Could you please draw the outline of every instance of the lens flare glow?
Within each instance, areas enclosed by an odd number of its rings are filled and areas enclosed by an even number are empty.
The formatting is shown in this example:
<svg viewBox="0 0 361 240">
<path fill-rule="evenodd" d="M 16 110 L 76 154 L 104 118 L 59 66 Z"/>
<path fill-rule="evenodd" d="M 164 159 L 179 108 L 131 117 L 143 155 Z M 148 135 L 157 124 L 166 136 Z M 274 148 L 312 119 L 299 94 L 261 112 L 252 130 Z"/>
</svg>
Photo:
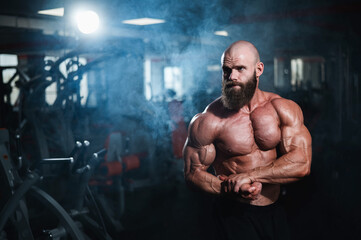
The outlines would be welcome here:
<svg viewBox="0 0 361 240">
<path fill-rule="evenodd" d="M 98 14 L 93 11 L 89 10 L 85 11 L 83 11 L 78 13 L 76 16 L 77 28 L 78 26 L 79 31 L 85 34 L 90 34 L 95 32 L 98 30 L 100 23 L 99 17 Z"/>
</svg>

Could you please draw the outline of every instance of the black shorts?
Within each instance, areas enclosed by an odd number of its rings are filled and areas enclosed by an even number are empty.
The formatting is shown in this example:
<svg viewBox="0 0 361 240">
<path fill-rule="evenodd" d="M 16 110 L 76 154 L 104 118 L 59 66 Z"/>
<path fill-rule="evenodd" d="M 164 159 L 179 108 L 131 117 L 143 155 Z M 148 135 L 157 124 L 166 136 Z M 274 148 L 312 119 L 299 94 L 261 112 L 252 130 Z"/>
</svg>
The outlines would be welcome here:
<svg viewBox="0 0 361 240">
<path fill-rule="evenodd" d="M 220 198 L 216 200 L 215 212 L 218 228 L 217 234 L 219 239 L 234 240 L 263 240 L 265 239 L 270 240 L 272 239 L 277 240 L 290 239 L 287 221 L 286 214 L 282 206 L 277 202 L 267 206 L 255 206 L 223 198 Z"/>
</svg>

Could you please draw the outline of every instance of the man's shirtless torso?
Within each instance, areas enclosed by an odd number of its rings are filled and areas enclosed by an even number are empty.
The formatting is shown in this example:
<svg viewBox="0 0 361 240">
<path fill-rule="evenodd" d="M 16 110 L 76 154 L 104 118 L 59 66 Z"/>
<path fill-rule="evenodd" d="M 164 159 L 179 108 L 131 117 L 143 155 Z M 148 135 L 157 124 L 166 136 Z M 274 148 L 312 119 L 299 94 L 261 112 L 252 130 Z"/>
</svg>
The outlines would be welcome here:
<svg viewBox="0 0 361 240">
<path fill-rule="evenodd" d="M 204 113 L 197 115 L 194 120 L 199 119 L 206 126 L 210 126 L 201 130 L 200 134 L 205 134 L 210 136 L 214 136 L 213 142 L 216 152 L 216 156 L 212 165 L 217 175 L 221 175 L 228 176 L 232 174 L 244 173 L 261 166 L 267 166 L 277 159 L 277 149 L 281 140 L 281 123 L 280 118 L 274 105 L 279 101 L 288 101 L 275 94 L 266 92 L 262 92 L 263 96 L 263 101 L 252 112 L 248 112 L 242 109 L 238 112 L 231 113 L 223 107 L 220 98 L 211 103 Z M 268 205 L 275 202 L 278 198 L 280 190 L 280 184 L 271 184 L 263 183 L 262 190 L 257 199 L 253 200 L 236 197 L 239 201 L 249 203 L 253 205 Z M 203 164 L 208 167 L 210 163 L 204 162 Z"/>
</svg>

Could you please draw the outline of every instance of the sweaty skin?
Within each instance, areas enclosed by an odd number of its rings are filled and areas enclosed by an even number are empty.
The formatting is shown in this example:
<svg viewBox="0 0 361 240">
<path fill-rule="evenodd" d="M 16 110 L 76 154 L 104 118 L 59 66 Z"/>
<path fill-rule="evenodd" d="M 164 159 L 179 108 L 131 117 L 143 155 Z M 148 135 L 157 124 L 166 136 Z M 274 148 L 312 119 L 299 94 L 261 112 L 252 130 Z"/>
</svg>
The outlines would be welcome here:
<svg viewBox="0 0 361 240">
<path fill-rule="evenodd" d="M 289 183 L 300 179 L 310 173 L 311 157 L 311 136 L 304 124 L 302 111 L 298 105 L 292 101 L 283 98 L 275 94 L 263 91 L 258 88 L 259 78 L 263 72 L 264 65 L 259 59 L 258 51 L 250 42 L 238 41 L 230 46 L 224 53 L 222 57 L 223 81 L 231 81 L 245 84 L 255 74 L 257 81 L 257 86 L 254 94 L 250 101 L 239 109 L 227 109 L 219 97 L 208 106 L 203 113 L 197 114 L 192 120 L 189 127 L 188 136 L 183 152 L 185 164 L 185 178 L 188 183 L 206 192 L 214 194 L 223 194 L 249 204 L 263 206 L 274 203 L 278 198 L 280 190 L 280 184 Z M 206 171 L 212 164 L 217 176 L 211 174 Z M 237 89 L 241 86 L 232 86 Z"/>
</svg>

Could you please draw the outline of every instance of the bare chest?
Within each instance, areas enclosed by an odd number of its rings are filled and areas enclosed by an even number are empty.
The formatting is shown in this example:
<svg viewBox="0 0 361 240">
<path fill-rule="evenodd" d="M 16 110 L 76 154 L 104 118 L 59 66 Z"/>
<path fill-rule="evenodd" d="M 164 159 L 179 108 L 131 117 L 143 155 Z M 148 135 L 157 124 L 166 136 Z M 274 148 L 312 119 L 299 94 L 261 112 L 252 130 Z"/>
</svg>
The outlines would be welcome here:
<svg viewBox="0 0 361 240">
<path fill-rule="evenodd" d="M 273 149 L 279 144 L 281 137 L 281 133 L 277 113 L 272 109 L 274 108 L 264 107 L 255 109 L 252 113 L 240 113 L 235 117 L 225 119 L 221 129 L 220 130 L 216 144 L 216 147 L 224 153 L 231 156 L 240 156 L 247 155 L 259 149 L 260 150 L 265 151 Z"/>
</svg>

